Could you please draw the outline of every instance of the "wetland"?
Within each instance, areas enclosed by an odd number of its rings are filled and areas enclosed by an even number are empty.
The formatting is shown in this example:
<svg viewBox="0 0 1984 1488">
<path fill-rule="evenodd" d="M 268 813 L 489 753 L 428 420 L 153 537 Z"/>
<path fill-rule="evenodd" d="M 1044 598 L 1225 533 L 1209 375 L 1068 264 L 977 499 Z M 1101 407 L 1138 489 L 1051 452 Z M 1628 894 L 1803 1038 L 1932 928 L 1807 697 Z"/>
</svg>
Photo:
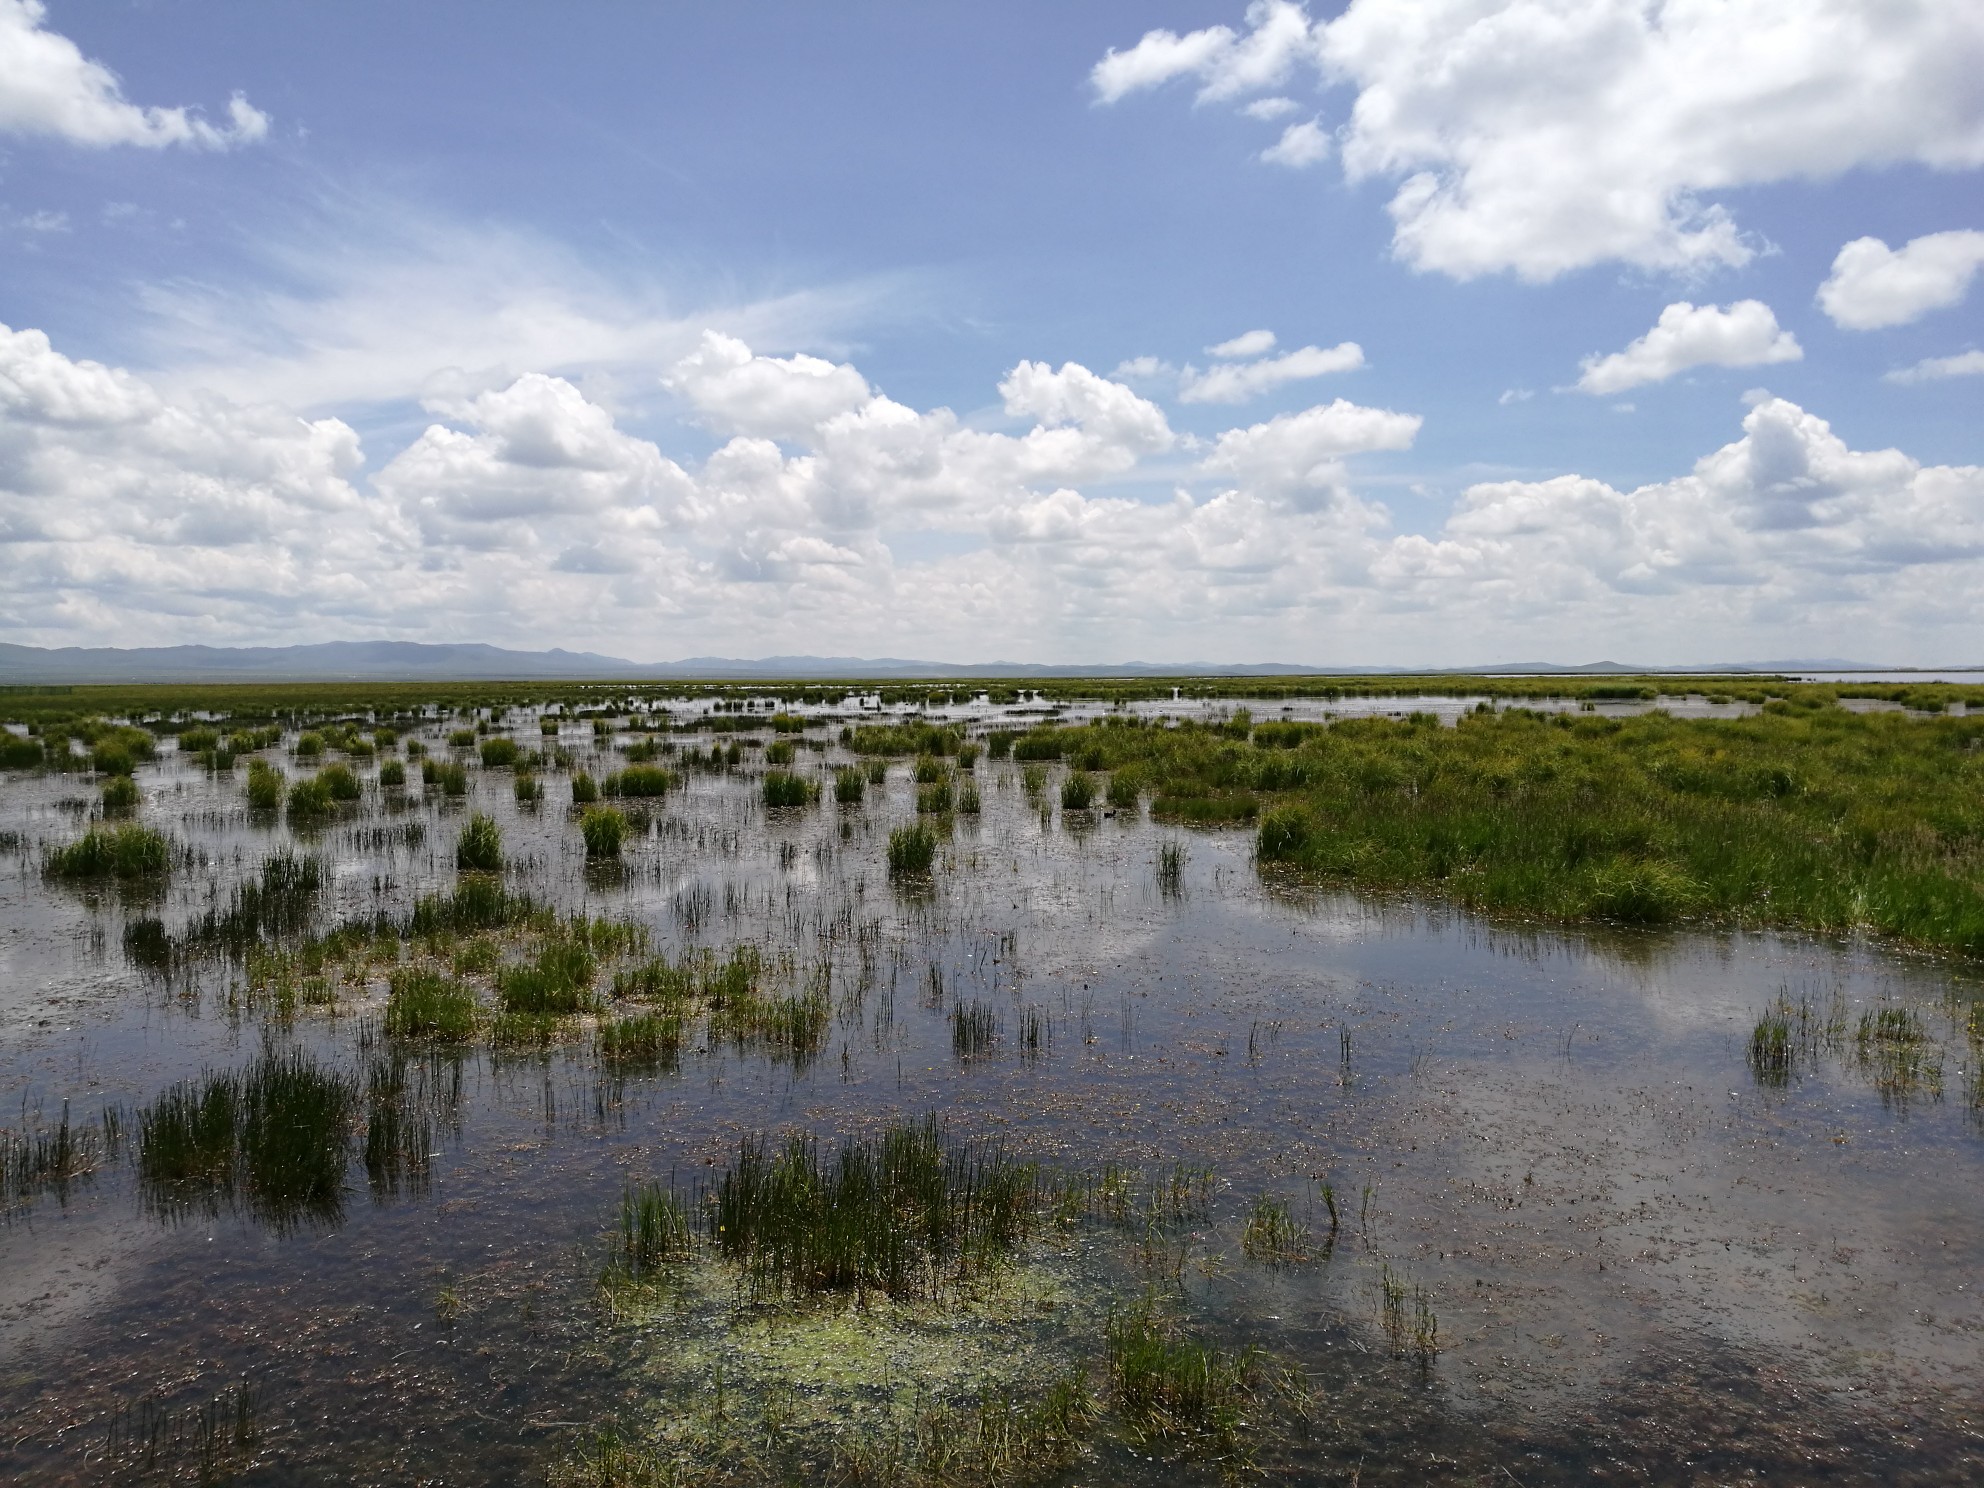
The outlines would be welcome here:
<svg viewBox="0 0 1984 1488">
<path fill-rule="evenodd" d="M 0 694 L 0 1258 L 0 1460 L 9 1479 L 49 1483 L 874 1484 L 1952 1482 L 1984 1476 L 1984 691 L 1730 679 L 1350 682 L 39 689 Z"/>
</svg>

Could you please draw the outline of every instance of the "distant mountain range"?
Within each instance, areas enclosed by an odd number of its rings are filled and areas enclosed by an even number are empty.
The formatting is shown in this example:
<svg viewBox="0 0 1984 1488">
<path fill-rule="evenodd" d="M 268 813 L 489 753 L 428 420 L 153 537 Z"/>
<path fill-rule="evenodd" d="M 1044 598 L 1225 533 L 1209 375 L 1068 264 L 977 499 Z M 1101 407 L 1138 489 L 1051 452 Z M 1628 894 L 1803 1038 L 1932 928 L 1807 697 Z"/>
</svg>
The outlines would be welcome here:
<svg viewBox="0 0 1984 1488">
<path fill-rule="evenodd" d="M 363 641 L 277 647 L 42 648 L 0 643 L 0 684 L 34 684 L 225 681 L 448 680 L 589 680 L 909 678 L 1143 676 L 1413 675 L 1434 669 L 1275 663 L 1138 662 L 1056 665 L 992 662 L 961 665 L 896 658 L 777 656 L 753 659 L 702 656 L 674 662 L 645 664 L 603 655 L 562 650 L 519 651 L 478 644 L 433 644 L 399 641 Z M 1642 666 L 1603 661 L 1581 665 L 1529 662 L 1437 669 L 1446 674 L 1634 675 L 1658 673 L 1855 671 L 1898 670 L 1838 659 L 1803 659 L 1674 667 Z"/>
</svg>

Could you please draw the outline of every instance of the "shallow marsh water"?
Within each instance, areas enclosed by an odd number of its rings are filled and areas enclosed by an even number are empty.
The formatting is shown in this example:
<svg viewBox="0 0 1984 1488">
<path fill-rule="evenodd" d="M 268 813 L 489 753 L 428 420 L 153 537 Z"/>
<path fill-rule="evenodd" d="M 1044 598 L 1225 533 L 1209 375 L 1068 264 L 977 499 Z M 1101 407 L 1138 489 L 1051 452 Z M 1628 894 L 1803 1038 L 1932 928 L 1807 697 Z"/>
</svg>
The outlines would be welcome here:
<svg viewBox="0 0 1984 1488">
<path fill-rule="evenodd" d="M 888 831 L 915 816 L 907 761 L 860 804 L 766 809 L 752 753 L 735 773 L 688 773 L 612 870 L 588 869 L 559 771 L 538 808 L 515 804 L 508 770 L 471 771 L 471 798 L 380 794 L 308 834 L 249 816 L 237 774 L 211 777 L 173 755 L 141 770 L 142 818 L 197 854 L 161 891 L 80 890 L 44 879 L 40 848 L 78 835 L 91 805 L 85 781 L 9 776 L 0 803 L 0 1108 L 15 1131 L 139 1108 L 173 1082 L 293 1043 L 354 1072 L 380 1050 L 384 979 L 282 1017 L 240 998 L 241 968 L 215 961 L 163 980 L 126 964 L 124 927 L 142 916 L 183 927 L 286 844 L 327 862 L 321 921 L 392 911 L 454 883 L 453 840 L 471 808 L 502 822 L 511 885 L 564 909 L 640 923 L 660 951 L 754 943 L 831 986 L 835 1012 L 824 1047 L 802 1062 L 697 1037 L 671 1072 L 613 1074 L 582 1035 L 542 1052 L 409 1055 L 437 1133 L 425 1175 L 376 1191 L 354 1161 L 340 1211 L 276 1226 L 227 1205 L 162 1218 L 143 1199 L 127 1150 L 63 1191 L 37 1192 L 0 1227 L 0 1469 L 24 1481 L 531 1482 L 610 1422 L 635 1430 L 708 1411 L 713 1392 L 785 1390 L 788 1415 L 919 1389 L 934 1396 L 1088 1356 L 1107 1297 L 1156 1284 L 1207 1337 L 1262 1346 L 1306 1376 L 1311 1419 L 1262 1436 L 1256 1467 L 1288 1482 L 1967 1481 L 1984 1474 L 1984 1161 L 1972 969 L 1855 945 L 1697 932 L 1571 934 L 1261 880 L 1247 832 L 1187 832 L 1126 812 L 1061 813 L 1054 784 L 1030 801 L 1012 762 L 978 761 L 983 816 L 956 818 L 927 891 L 893 889 L 882 861 Z M 1012 1278 L 951 1305 L 746 1319 L 721 1295 L 608 1308 L 595 1283 L 627 1183 L 716 1172 L 746 1132 L 806 1129 L 826 1141 L 924 1112 L 1056 1166 L 1210 1167 L 1210 1216 L 1138 1242 L 1094 1235 L 1049 1244 Z M 1066 1482 L 1218 1480 L 1220 1471 L 1103 1435 Z M 1257 1194 L 1281 1195 L 1308 1231 L 1299 1259 L 1264 1265 L 1243 1254 L 1242 1221 Z M 1745 1055 L 1758 1016 L 1781 1001 L 1812 1019 L 1787 1080 L 1759 1081 Z M 1881 1008 L 1908 1009 L 1923 1037 L 1902 1071 L 1853 1031 Z M 962 1003 L 990 1007 L 998 1034 L 988 1053 L 959 1058 L 950 1014 Z M 1387 1332 L 1387 1287 L 1437 1319 L 1423 1348 Z M 1163 843 L 1186 848 L 1176 891 L 1157 872 Z M 838 747 L 798 755 L 802 772 L 850 761 Z"/>
</svg>

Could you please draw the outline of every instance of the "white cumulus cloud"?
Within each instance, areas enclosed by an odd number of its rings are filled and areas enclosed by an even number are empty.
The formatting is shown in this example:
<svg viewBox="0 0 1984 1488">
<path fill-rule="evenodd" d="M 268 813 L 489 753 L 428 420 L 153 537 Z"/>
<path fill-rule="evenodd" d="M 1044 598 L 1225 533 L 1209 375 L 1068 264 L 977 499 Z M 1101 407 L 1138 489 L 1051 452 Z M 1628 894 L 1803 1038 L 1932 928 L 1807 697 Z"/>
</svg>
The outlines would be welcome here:
<svg viewBox="0 0 1984 1488">
<path fill-rule="evenodd" d="M 1277 343 L 1277 337 L 1273 331 L 1265 329 L 1255 329 L 1205 348 L 1207 355 L 1223 359 L 1236 359 L 1258 357 L 1272 349 Z"/>
<path fill-rule="evenodd" d="M 1305 66 L 1322 82 L 1356 90 L 1340 139 L 1347 178 L 1393 180 L 1394 251 L 1410 265 L 1464 279 L 1504 270 L 1537 281 L 1610 260 L 1652 269 L 1695 271 L 1747 262 L 1758 249 L 1716 194 L 1756 185 L 1909 163 L 1947 171 L 1984 165 L 1984 9 L 1968 1 L 1756 0 L 1353 0 L 1336 19 L 1314 23 L 1294 5 L 1250 6 L 1244 34 L 1219 25 L 1181 37 L 1160 31 L 1096 64 L 1091 81 L 1105 104 L 1177 76 L 1198 76 L 1202 102 L 1277 89 Z"/>
<path fill-rule="evenodd" d="M 1835 323 L 1848 329 L 1865 330 L 1907 324 L 1931 312 L 1959 304 L 1984 261 L 1984 231 L 1954 230 L 1919 237 L 1893 251 L 1879 238 L 1863 237 L 1845 244 L 1836 256 L 1831 273 L 1818 292 L 1818 302 Z"/>
<path fill-rule="evenodd" d="M 1967 376 L 1984 375 L 1984 351 L 1973 350 L 1943 357 L 1925 359 L 1908 368 L 1898 369 L 1885 375 L 1885 380 L 1902 384 L 1908 384 Z"/>
<path fill-rule="evenodd" d="M 1327 159 L 1331 149 L 1330 139 L 1315 119 L 1289 125 L 1277 142 L 1260 153 L 1261 161 L 1294 169 L 1301 169 Z"/>
<path fill-rule="evenodd" d="M 1745 367 L 1800 360 L 1804 354 L 1793 334 L 1780 328 L 1771 309 L 1758 300 L 1741 300 L 1724 309 L 1682 301 L 1666 306 L 1654 327 L 1619 352 L 1584 360 L 1578 390 L 1597 395 L 1608 395 L 1668 378 L 1697 366 Z"/>
<path fill-rule="evenodd" d="M 1247 7 L 1245 35 L 1220 24 L 1181 36 L 1168 30 L 1150 30 L 1128 51 L 1111 50 L 1092 68 L 1091 81 L 1099 101 L 1110 104 L 1133 92 L 1158 86 L 1177 77 L 1194 76 L 1200 80 L 1199 101 L 1218 101 L 1278 86 L 1313 47 L 1310 22 L 1302 6 L 1287 0 L 1256 0 Z"/>
<path fill-rule="evenodd" d="M 87 146 L 132 145 L 155 148 L 179 144 L 218 150 L 263 139 L 268 132 L 269 118 L 237 92 L 228 103 L 228 124 L 217 126 L 186 107 L 142 107 L 125 100 L 117 77 L 105 65 L 86 57 L 71 39 L 46 28 L 47 12 L 42 0 L 0 0 L 0 132 L 48 136 Z"/>
<path fill-rule="evenodd" d="M 1364 366 L 1364 354 L 1356 342 L 1344 342 L 1329 349 L 1308 345 L 1276 357 L 1244 362 L 1228 362 L 1201 372 L 1189 368 L 1181 379 L 1180 400 L 1192 403 L 1239 403 L 1289 383 Z"/>
</svg>

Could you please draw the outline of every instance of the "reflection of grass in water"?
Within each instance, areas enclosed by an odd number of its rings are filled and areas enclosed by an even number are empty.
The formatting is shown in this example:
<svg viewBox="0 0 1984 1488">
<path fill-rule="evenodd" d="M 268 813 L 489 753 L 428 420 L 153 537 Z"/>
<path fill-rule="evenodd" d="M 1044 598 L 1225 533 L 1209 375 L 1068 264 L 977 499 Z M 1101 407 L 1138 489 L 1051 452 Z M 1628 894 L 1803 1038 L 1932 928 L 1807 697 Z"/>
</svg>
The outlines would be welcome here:
<svg viewBox="0 0 1984 1488">
<path fill-rule="evenodd" d="M 997 1040 L 997 1020 L 995 1011 L 990 1004 L 977 1000 L 959 1003 L 950 1014 L 953 1051 L 958 1058 L 970 1058 L 989 1052 Z"/>
<path fill-rule="evenodd" d="M 175 1407 L 154 1392 L 111 1416 L 102 1445 L 102 1455 L 117 1476 L 132 1470 L 144 1477 L 183 1478 L 190 1468 L 194 1481 L 204 1485 L 229 1481 L 252 1457 L 261 1440 L 256 1393 L 245 1380 L 205 1401 Z"/>
</svg>

